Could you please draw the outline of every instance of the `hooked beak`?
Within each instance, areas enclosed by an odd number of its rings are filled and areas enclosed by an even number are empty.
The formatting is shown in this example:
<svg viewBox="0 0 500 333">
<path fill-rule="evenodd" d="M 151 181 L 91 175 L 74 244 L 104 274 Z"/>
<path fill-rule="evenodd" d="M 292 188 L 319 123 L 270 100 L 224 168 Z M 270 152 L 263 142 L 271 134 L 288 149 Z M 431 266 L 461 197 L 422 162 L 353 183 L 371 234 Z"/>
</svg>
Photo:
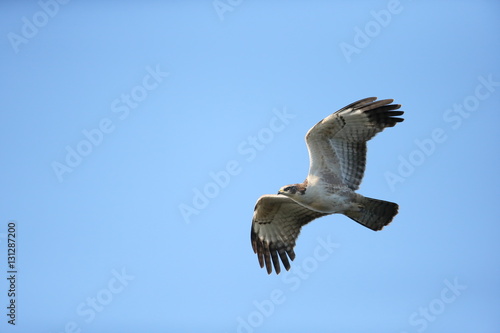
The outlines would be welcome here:
<svg viewBox="0 0 500 333">
<path fill-rule="evenodd" d="M 284 194 L 283 193 L 282 190 L 279 190 L 277 194 L 280 195 Z"/>
</svg>

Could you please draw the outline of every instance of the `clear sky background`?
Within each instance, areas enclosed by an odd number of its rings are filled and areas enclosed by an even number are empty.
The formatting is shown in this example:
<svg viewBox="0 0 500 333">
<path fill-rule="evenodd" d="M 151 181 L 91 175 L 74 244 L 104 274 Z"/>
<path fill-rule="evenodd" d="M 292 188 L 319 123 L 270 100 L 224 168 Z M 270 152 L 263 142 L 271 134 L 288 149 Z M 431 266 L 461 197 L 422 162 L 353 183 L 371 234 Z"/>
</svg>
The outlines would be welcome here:
<svg viewBox="0 0 500 333">
<path fill-rule="evenodd" d="M 0 332 L 378 332 L 500 332 L 500 305 L 499 131 L 500 113 L 500 3 L 496 1 L 291 1 L 204 1 L 133 1 L 115 2 L 42 0 L 29 2 L 5 1 L 0 4 L 1 91 L 0 148 Z M 276 193 L 281 186 L 303 181 L 308 171 L 308 157 L 303 135 L 317 122 L 350 102 L 370 96 L 393 98 L 404 107 L 406 121 L 378 135 L 368 146 L 368 166 L 359 193 L 400 203 L 400 212 L 390 226 L 375 233 L 340 215 L 321 218 L 301 230 L 291 271 L 269 276 L 259 265 L 250 245 L 250 228 L 254 204 L 261 194 Z M 8 324 L 7 236 L 9 223 L 16 224 L 16 326 Z"/>
</svg>

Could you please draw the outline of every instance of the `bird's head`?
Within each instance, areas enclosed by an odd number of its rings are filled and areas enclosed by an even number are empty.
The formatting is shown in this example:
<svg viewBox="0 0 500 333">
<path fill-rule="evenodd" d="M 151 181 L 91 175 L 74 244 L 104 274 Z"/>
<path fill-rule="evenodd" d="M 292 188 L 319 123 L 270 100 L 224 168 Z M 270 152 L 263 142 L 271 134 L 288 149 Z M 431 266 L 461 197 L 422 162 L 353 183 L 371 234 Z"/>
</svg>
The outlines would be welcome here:
<svg viewBox="0 0 500 333">
<path fill-rule="evenodd" d="M 292 197 L 299 194 L 303 194 L 303 192 L 299 191 L 298 187 L 295 185 L 288 185 L 280 188 L 280 189 L 278 192 L 279 195 L 284 195 L 290 197 Z"/>
</svg>

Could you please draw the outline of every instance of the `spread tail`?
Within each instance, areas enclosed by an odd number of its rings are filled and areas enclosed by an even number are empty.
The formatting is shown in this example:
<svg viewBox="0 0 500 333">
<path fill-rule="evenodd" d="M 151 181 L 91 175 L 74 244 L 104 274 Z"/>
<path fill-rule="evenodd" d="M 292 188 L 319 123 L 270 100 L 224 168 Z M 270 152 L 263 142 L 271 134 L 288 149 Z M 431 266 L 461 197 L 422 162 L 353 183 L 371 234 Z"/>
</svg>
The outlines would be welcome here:
<svg viewBox="0 0 500 333">
<path fill-rule="evenodd" d="M 364 226 L 376 231 L 380 230 L 391 222 L 395 215 L 397 215 L 399 206 L 395 203 L 361 196 L 359 202 L 360 210 L 354 211 L 349 211 L 345 212 L 345 215 Z"/>
</svg>

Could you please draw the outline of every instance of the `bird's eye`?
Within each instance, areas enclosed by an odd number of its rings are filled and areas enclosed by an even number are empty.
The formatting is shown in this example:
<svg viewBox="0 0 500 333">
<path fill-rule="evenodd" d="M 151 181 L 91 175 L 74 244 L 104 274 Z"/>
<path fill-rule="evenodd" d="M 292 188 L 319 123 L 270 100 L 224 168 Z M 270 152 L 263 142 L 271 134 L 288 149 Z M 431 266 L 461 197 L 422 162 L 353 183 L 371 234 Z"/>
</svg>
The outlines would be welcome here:
<svg viewBox="0 0 500 333">
<path fill-rule="evenodd" d="M 290 192 L 291 187 L 287 187 L 283 189 L 285 190 L 284 191 L 288 192 L 289 190 Z"/>
</svg>

